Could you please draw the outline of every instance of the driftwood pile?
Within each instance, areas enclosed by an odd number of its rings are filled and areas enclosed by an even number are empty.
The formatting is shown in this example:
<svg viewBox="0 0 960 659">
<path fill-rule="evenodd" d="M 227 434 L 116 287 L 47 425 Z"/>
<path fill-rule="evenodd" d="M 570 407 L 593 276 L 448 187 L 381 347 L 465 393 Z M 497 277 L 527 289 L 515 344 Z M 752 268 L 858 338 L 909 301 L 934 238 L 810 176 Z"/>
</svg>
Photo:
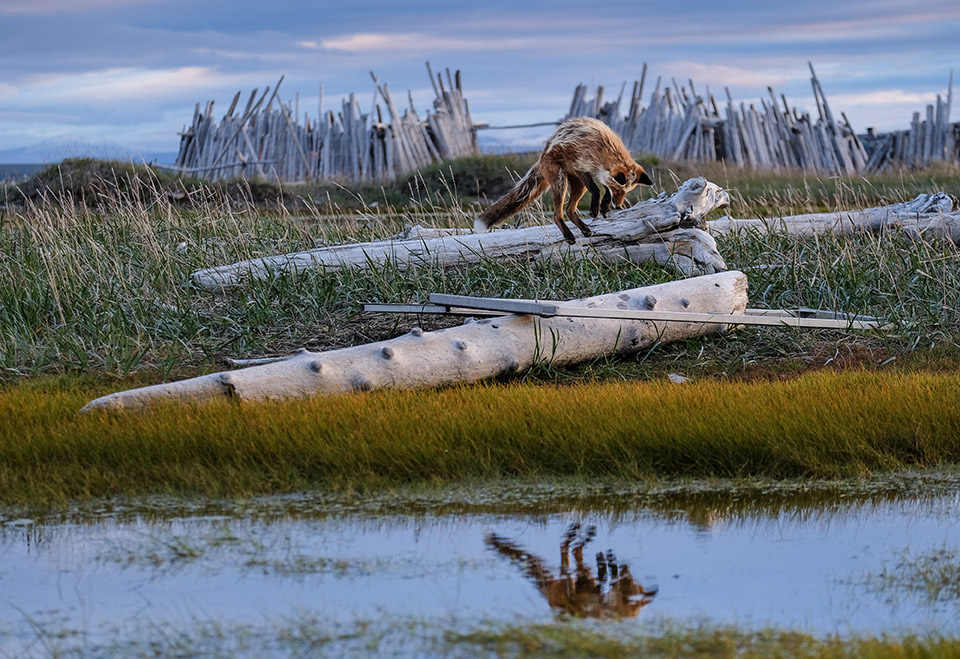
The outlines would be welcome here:
<svg viewBox="0 0 960 659">
<path fill-rule="evenodd" d="M 759 105 L 735 104 L 727 88 L 727 102 L 722 110 L 708 88 L 701 96 L 691 81 L 683 88 L 674 79 L 670 86 L 658 79 L 647 106 L 642 101 L 647 69 L 645 64 L 640 80 L 636 82 L 623 110 L 625 83 L 616 101 L 603 103 L 603 87 L 598 87 L 596 97 L 589 99 L 586 85 L 577 86 L 567 117 L 592 116 L 605 122 L 622 137 L 631 151 L 652 154 L 669 161 L 724 161 L 732 165 L 760 169 L 797 169 L 818 173 L 851 175 L 864 170 L 867 154 L 845 115 L 841 113 L 843 121 L 838 122 L 829 105 L 811 63 L 811 82 L 818 111 L 817 119 L 790 107 L 784 95 L 778 100 L 772 88 L 768 88 L 770 99 L 760 99 Z"/>
<path fill-rule="evenodd" d="M 410 98 L 410 106 L 401 114 L 387 86 L 374 77 L 375 119 L 362 113 L 356 94 L 343 101 L 339 112 L 323 111 L 322 86 L 318 108 L 319 119 L 310 119 L 308 112 L 300 122 L 299 97 L 291 108 L 279 95 L 280 80 L 271 92 L 269 87 L 258 97 L 256 89 L 250 94 L 243 112 L 236 112 L 241 93 L 237 93 L 226 114 L 218 121 L 214 116 L 214 102 L 210 100 L 202 110 L 198 102 L 190 128 L 182 130 L 179 153 L 172 169 L 209 180 L 258 177 L 285 182 L 299 182 L 322 179 L 372 180 L 396 177 L 433 162 L 476 153 L 478 146 L 468 104 L 463 94 L 459 70 L 453 77 L 446 69 L 446 85 L 440 73 L 435 78 L 428 62 L 427 67 L 436 96 L 432 111 L 421 121 Z M 386 107 L 386 118 L 377 100 L 378 96 Z"/>
<path fill-rule="evenodd" d="M 704 334 L 726 332 L 730 323 L 569 317 L 541 318 L 527 314 L 507 314 L 433 332 L 416 329 L 395 339 L 319 353 L 302 350 L 281 361 L 113 394 L 91 402 L 83 409 L 138 408 L 165 401 L 250 400 L 288 398 L 389 387 L 398 388 L 428 387 L 521 372 L 544 360 L 557 365 L 580 362 L 604 354 L 627 354 L 647 349 L 652 345 Z M 388 262 L 404 268 L 434 261 L 456 267 L 477 258 L 521 258 L 526 259 L 581 258 L 653 260 L 689 273 L 714 273 L 658 285 L 607 294 L 571 302 L 572 306 L 608 309 L 741 314 L 747 306 L 747 279 L 741 272 L 716 272 L 726 268 L 710 235 L 701 228 L 708 213 L 728 204 L 729 195 L 716 185 L 698 177 L 685 183 L 674 195 L 642 201 L 631 208 L 610 213 L 607 220 L 594 221 L 595 235 L 569 246 L 554 223 L 527 229 L 507 229 L 480 234 L 432 233 L 416 238 L 341 246 L 235 264 L 192 274 L 194 284 L 213 290 L 246 285 L 250 280 L 273 277 L 282 272 L 293 276 L 308 269 L 371 268 Z"/>
<path fill-rule="evenodd" d="M 242 286 L 253 279 L 269 278 L 282 272 L 293 276 L 308 269 L 373 268 L 389 262 L 410 268 L 434 260 L 456 268 L 482 254 L 489 258 L 628 258 L 635 261 L 655 261 L 697 277 L 547 306 L 568 307 L 577 314 L 509 313 L 430 333 L 416 329 L 395 339 L 319 353 L 303 350 L 284 358 L 237 370 L 116 393 L 91 401 L 83 410 L 146 407 L 162 401 L 198 402 L 228 398 L 244 401 L 289 398 L 381 388 L 429 387 L 520 372 L 543 360 L 565 365 L 611 353 L 628 354 L 661 343 L 703 334 L 727 332 L 747 311 L 747 278 L 742 272 L 727 271 L 711 234 L 781 230 L 800 235 L 866 232 L 904 231 L 921 240 L 949 240 L 960 244 L 960 211 L 948 194 L 921 195 L 913 201 L 879 208 L 780 218 L 741 220 L 727 217 L 707 222 L 706 215 L 728 203 L 728 193 L 703 178 L 687 180 L 674 195 L 644 201 L 590 223 L 594 235 L 569 246 L 554 223 L 527 229 L 504 229 L 480 235 L 437 230 L 397 240 L 341 246 L 235 264 L 192 274 L 193 284 L 212 290 Z M 663 318 L 651 318 L 649 311 L 663 312 Z M 709 315 L 707 320 L 693 320 L 695 315 Z"/>
<path fill-rule="evenodd" d="M 868 131 L 867 142 L 870 146 L 871 155 L 867 163 L 867 171 L 881 171 L 901 165 L 912 167 L 925 167 L 934 162 L 958 162 L 960 142 L 960 124 L 950 124 L 949 119 L 952 105 L 953 75 L 951 71 L 946 100 L 937 94 L 936 105 L 928 104 L 926 108 L 925 119 L 921 120 L 920 112 L 914 112 L 909 129 L 880 135 Z"/>
</svg>

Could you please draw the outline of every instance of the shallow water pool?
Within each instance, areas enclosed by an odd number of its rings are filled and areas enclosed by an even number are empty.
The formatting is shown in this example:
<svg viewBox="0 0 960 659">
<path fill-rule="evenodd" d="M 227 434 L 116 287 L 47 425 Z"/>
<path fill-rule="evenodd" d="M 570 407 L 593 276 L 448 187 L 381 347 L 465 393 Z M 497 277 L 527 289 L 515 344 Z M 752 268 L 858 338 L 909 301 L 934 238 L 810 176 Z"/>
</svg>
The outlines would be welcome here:
<svg viewBox="0 0 960 659">
<path fill-rule="evenodd" d="M 718 486 L 702 497 L 685 490 L 625 496 L 616 491 L 576 504 L 541 492 L 532 504 L 500 514 L 495 502 L 431 509 L 398 503 L 385 510 L 331 508 L 322 502 L 298 501 L 295 510 L 269 505 L 253 514 L 230 506 L 169 514 L 116 508 L 53 520 L 0 517 L 0 653 L 46 653 L 51 648 L 97 646 L 139 637 L 147 630 L 184 629 L 196 624 L 261 626 L 308 616 L 332 626 L 407 617 L 455 628 L 482 622 L 549 621 L 560 615 L 626 616 L 617 624 L 632 625 L 654 620 L 731 624 L 750 629 L 770 626 L 822 635 L 917 632 L 960 633 L 960 585 L 955 581 L 960 558 L 960 485 L 940 483 L 933 493 L 851 496 L 842 490 L 802 496 L 757 488 L 733 494 Z"/>
</svg>

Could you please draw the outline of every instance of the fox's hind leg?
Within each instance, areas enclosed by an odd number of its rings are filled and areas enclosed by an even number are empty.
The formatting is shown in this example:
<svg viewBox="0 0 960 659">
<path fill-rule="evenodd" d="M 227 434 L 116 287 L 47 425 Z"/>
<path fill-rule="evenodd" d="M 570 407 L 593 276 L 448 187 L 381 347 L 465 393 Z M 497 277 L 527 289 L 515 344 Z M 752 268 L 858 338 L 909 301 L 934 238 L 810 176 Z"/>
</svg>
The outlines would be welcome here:
<svg viewBox="0 0 960 659">
<path fill-rule="evenodd" d="M 577 208 L 580 200 L 586 192 L 586 187 L 582 179 L 577 175 L 570 175 L 568 178 L 570 197 L 566 207 L 566 217 L 577 226 L 585 237 L 591 236 L 592 232 L 584 223 L 581 219 Z"/>
<path fill-rule="evenodd" d="M 568 184 L 568 178 L 564 172 L 559 171 L 553 179 L 551 186 L 551 191 L 553 195 L 554 210 L 554 214 L 553 218 L 556 225 L 561 229 L 565 241 L 570 244 L 575 244 L 576 238 L 564 222 L 564 200 L 567 192 Z"/>
</svg>

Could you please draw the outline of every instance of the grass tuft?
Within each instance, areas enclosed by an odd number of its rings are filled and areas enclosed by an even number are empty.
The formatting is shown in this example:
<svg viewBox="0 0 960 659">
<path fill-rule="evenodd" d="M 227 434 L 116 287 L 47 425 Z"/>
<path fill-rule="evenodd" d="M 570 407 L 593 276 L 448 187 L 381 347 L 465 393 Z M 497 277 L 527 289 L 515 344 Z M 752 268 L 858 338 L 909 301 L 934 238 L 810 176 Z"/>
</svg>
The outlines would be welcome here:
<svg viewBox="0 0 960 659">
<path fill-rule="evenodd" d="M 905 550 L 894 565 L 885 566 L 879 573 L 869 575 L 865 580 L 866 585 L 892 602 L 899 601 L 904 593 L 917 596 L 928 604 L 951 602 L 960 602 L 960 553 L 949 547 L 943 546 L 918 555 Z"/>
</svg>

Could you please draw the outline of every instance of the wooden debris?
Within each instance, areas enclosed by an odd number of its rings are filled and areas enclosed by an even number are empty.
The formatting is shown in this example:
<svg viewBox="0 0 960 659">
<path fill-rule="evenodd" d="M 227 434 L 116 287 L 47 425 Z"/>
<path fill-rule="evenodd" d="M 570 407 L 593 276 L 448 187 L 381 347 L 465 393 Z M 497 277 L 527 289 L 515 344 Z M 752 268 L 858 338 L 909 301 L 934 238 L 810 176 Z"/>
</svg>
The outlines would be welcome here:
<svg viewBox="0 0 960 659">
<path fill-rule="evenodd" d="M 864 315 L 805 308 L 787 310 L 775 309 L 747 308 L 742 315 L 747 317 L 775 319 L 779 322 L 757 321 L 753 318 L 738 320 L 738 324 L 749 325 L 777 325 L 817 327 L 824 328 L 882 329 L 886 327 L 885 321 L 876 317 Z M 457 296 L 445 296 L 445 300 L 454 304 L 440 304 L 367 303 L 362 306 L 363 312 L 427 315 L 435 314 L 478 317 L 501 315 L 502 311 L 470 306 L 457 306 Z M 703 314 L 691 312 L 649 312 L 660 315 L 654 320 L 670 320 L 688 322 L 701 322 Z M 600 316 L 592 310 L 581 315 L 577 313 L 578 309 L 573 307 L 565 307 L 560 315 L 569 315 L 577 317 L 618 317 L 619 310 L 610 310 Z M 805 321 L 809 319 L 834 321 L 825 325 L 809 324 L 793 321 Z M 625 310 L 622 317 L 640 319 L 633 313 L 646 313 Z M 716 322 L 716 318 L 711 313 L 709 322 Z M 724 321 L 733 322 L 730 318 L 724 317 Z M 559 315 L 554 309 L 551 315 Z M 431 294 L 431 300 L 437 296 Z"/>
<path fill-rule="evenodd" d="M 707 222 L 711 234 L 718 235 L 739 231 L 749 231 L 763 233 L 780 230 L 795 235 L 813 235 L 829 233 L 843 235 L 861 232 L 902 231 L 921 239 L 946 239 L 960 246 L 960 210 L 956 210 L 956 200 L 949 194 L 941 192 L 934 194 L 920 194 L 912 201 L 872 208 L 760 219 L 737 219 L 725 217 Z"/>
<path fill-rule="evenodd" d="M 926 106 L 925 120 L 921 120 L 921 113 L 915 112 L 909 129 L 883 134 L 877 134 L 870 128 L 865 141 L 870 151 L 870 156 L 865 166 L 866 171 L 881 172 L 903 166 L 914 168 L 925 167 L 936 162 L 946 162 L 957 163 L 960 158 L 960 124 L 950 124 L 949 119 L 952 107 L 953 85 L 953 72 L 951 71 L 948 86 L 947 96 L 944 100 L 938 93 L 935 105 L 930 104 Z"/>
<path fill-rule="evenodd" d="M 197 103 L 191 127 L 182 131 L 179 153 L 172 169 L 210 180 L 259 177 L 286 182 L 299 182 L 322 179 L 374 180 L 406 174 L 432 162 L 478 153 L 477 139 L 468 104 L 463 94 L 459 70 L 453 78 L 447 69 L 448 86 L 441 84 L 431 112 L 421 121 L 410 101 L 410 108 L 401 113 L 387 87 L 374 74 L 375 98 L 380 98 L 387 109 L 388 121 L 384 121 L 381 105 L 375 104 L 376 119 L 361 112 L 356 93 L 343 101 L 339 112 L 322 111 L 323 95 L 322 86 L 317 118 L 312 119 L 305 114 L 301 123 L 298 106 L 286 105 L 278 94 L 282 76 L 265 105 L 269 88 L 254 102 L 258 90 L 252 92 L 242 115 L 234 114 L 240 94 L 235 97 L 226 115 L 218 123 L 214 117 L 212 100 L 201 110 Z M 427 67 L 433 83 L 433 73 L 428 62 Z"/>
<path fill-rule="evenodd" d="M 704 95 L 698 94 L 692 80 L 683 88 L 674 79 L 668 86 L 659 78 L 647 104 L 643 107 L 641 96 L 646 76 L 646 64 L 639 82 L 635 83 L 626 114 L 621 108 L 621 99 L 602 104 L 603 89 L 598 87 L 595 99 L 589 99 L 586 85 L 579 85 L 575 91 L 568 116 L 592 116 L 604 121 L 620 135 L 632 152 L 652 154 L 669 161 L 723 161 L 738 167 L 779 170 L 794 169 L 820 173 L 853 175 L 862 170 L 868 156 L 848 121 L 838 122 L 831 110 L 811 63 L 811 81 L 818 110 L 817 119 L 789 107 L 785 97 L 781 109 L 772 89 L 768 88 L 770 99 L 760 99 L 759 105 L 734 104 L 732 94 L 726 89 L 727 103 L 722 109 L 708 89 Z"/>
<path fill-rule="evenodd" d="M 645 320 L 650 321 L 765 326 L 782 326 L 800 328 L 839 329 L 875 329 L 884 325 L 883 321 L 873 317 L 820 312 L 808 313 L 779 310 L 747 310 L 739 314 L 728 314 L 695 312 L 684 310 L 654 310 L 654 304 L 645 309 L 633 309 L 582 307 L 558 302 L 476 297 L 444 294 L 431 294 L 430 301 L 435 307 L 456 309 L 460 314 L 465 310 L 489 313 L 515 313 L 536 315 L 542 317 L 561 316 L 579 318 L 600 318 L 624 320 Z M 376 309 L 376 305 L 364 305 L 364 311 Z"/>
<path fill-rule="evenodd" d="M 601 119 L 618 132 L 632 151 L 655 155 L 668 161 L 724 162 L 730 165 L 755 169 L 796 170 L 818 173 L 850 175 L 887 170 L 899 167 L 925 167 L 935 162 L 957 163 L 960 159 L 960 123 L 950 123 L 953 91 L 953 74 L 951 70 L 946 98 L 938 95 L 935 104 L 927 105 L 925 113 L 915 112 L 908 129 L 880 135 L 871 129 L 859 137 L 844 112 L 834 113 L 813 67 L 809 64 L 816 117 L 800 112 L 782 95 L 778 98 L 773 89 L 768 87 L 769 98 L 761 98 L 758 104 L 735 103 L 730 91 L 726 88 L 726 104 L 721 108 L 708 89 L 703 96 L 698 94 L 692 81 L 682 87 L 674 79 L 668 86 L 659 78 L 646 107 L 641 98 L 648 71 L 644 64 L 640 80 L 634 83 L 628 107 L 621 108 L 622 95 L 615 101 L 603 103 L 603 87 L 598 87 L 594 98 L 589 98 L 586 85 L 576 87 L 567 117 L 592 116 Z"/>
<path fill-rule="evenodd" d="M 591 222 L 592 237 L 579 237 L 577 244 L 568 245 L 555 223 L 516 229 L 506 228 L 482 234 L 455 234 L 421 232 L 414 229 L 402 239 L 329 246 L 283 255 L 260 258 L 198 271 L 191 274 L 193 284 L 209 290 L 242 286 L 249 280 L 264 279 L 280 275 L 293 275 L 310 270 L 377 267 L 388 262 L 401 269 L 427 264 L 455 266 L 503 257 L 542 259 L 566 257 L 588 257 L 610 260 L 653 261 L 688 275 L 716 272 L 726 269 L 714 240 L 703 228 L 706 215 L 713 210 L 728 205 L 729 197 L 724 190 L 702 178 L 693 178 L 684 183 L 674 195 L 643 201 L 630 208 L 609 213 L 607 218 Z"/>
<path fill-rule="evenodd" d="M 564 317 L 540 318 L 525 314 L 510 314 L 481 320 L 429 333 L 416 328 L 406 335 L 385 341 L 318 353 L 302 350 L 283 361 L 116 393 L 89 402 L 82 411 L 143 408 L 158 403 L 176 401 L 191 403 L 229 399 L 248 401 L 294 398 L 384 388 L 410 389 L 476 381 L 506 374 L 521 373 L 538 363 L 571 364 L 609 354 L 630 354 L 649 349 L 653 345 L 701 335 L 726 332 L 728 327 L 721 323 L 656 322 L 633 320 Z M 735 314 L 741 313 L 747 304 L 747 278 L 741 272 L 727 272 L 606 294 L 564 304 L 597 309 L 650 309 Z"/>
</svg>

